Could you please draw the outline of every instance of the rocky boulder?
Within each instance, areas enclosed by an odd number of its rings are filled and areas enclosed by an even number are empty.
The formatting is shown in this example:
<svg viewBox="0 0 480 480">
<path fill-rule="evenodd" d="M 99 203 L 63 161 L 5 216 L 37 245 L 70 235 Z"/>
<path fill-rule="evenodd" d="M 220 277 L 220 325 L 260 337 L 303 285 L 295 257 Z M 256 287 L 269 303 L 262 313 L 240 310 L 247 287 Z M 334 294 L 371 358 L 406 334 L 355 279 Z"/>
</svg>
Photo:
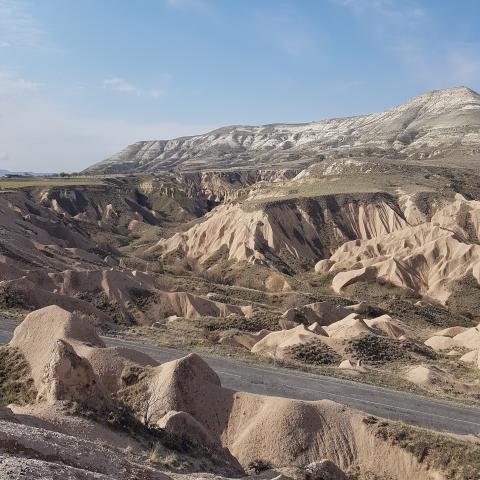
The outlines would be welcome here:
<svg viewBox="0 0 480 480">
<path fill-rule="evenodd" d="M 99 383 L 90 363 L 85 359 L 77 355 L 71 345 L 64 340 L 58 339 L 56 342 L 51 354 L 50 359 L 45 368 L 43 380 L 38 396 L 40 400 L 44 400 L 50 403 L 54 403 L 59 400 L 73 401 L 87 408 L 97 409 L 110 403 L 103 389 Z"/>
<path fill-rule="evenodd" d="M 305 470 L 305 480 L 349 480 L 346 474 L 336 465 L 332 461 L 328 460 L 322 460 L 320 461 L 314 462 L 308 465 Z"/>
</svg>

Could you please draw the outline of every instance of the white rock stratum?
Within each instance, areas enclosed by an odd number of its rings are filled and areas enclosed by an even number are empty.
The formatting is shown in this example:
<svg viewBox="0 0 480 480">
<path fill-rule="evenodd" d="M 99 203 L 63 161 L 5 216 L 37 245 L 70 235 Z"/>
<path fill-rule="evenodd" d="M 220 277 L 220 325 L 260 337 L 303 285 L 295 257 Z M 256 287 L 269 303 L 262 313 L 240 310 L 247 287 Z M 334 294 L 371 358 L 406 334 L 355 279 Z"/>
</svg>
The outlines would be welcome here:
<svg viewBox="0 0 480 480">
<path fill-rule="evenodd" d="M 384 112 L 301 124 L 275 124 L 259 126 L 227 126 L 202 135 L 166 140 L 140 141 L 129 146 L 107 159 L 87 169 L 87 173 L 125 173 L 152 172 L 175 169 L 184 170 L 267 167 L 272 168 L 305 166 L 329 158 L 357 157 L 368 158 L 384 157 L 436 163 L 448 158 L 449 165 L 470 165 L 480 162 L 480 95 L 466 87 L 460 87 L 430 92 L 414 97 L 405 103 Z"/>
</svg>

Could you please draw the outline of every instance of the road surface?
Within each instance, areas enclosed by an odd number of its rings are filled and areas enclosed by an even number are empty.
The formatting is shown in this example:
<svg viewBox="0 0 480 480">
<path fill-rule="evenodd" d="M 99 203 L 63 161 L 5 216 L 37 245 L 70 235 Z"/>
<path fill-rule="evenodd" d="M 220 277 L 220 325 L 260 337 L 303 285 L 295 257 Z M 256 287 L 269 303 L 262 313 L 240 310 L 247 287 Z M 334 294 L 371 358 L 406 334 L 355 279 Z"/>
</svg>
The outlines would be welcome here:
<svg viewBox="0 0 480 480">
<path fill-rule="evenodd" d="M 226 357 L 213 356 L 201 353 L 201 355 L 220 377 L 223 386 L 231 389 L 266 395 L 306 400 L 329 399 L 363 411 L 369 414 L 394 420 L 400 420 L 413 425 L 460 434 L 480 434 L 480 408 L 471 407 L 412 394 L 341 379 L 311 374 L 288 369 L 253 365 Z M 142 342 L 109 337 L 102 337 L 107 346 L 126 346 L 146 353 L 161 363 L 185 356 L 188 352 L 154 345 Z M 0 343 L 9 342 L 16 324 L 15 320 L 0 318 Z"/>
</svg>

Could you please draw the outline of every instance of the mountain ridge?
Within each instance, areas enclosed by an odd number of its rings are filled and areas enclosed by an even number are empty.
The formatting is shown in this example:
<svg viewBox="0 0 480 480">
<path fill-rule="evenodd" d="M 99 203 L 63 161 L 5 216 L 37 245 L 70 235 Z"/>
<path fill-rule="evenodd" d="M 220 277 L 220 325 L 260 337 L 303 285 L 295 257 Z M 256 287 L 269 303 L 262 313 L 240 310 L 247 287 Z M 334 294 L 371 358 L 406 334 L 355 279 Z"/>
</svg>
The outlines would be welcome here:
<svg viewBox="0 0 480 480">
<path fill-rule="evenodd" d="M 239 125 L 225 126 L 204 134 L 165 140 L 151 140 L 135 142 L 107 159 L 88 168 L 85 173 L 151 173 L 168 170 L 237 169 L 265 167 L 272 168 L 305 167 L 327 158 L 359 157 L 364 158 L 383 158 L 419 161 L 430 163 L 447 158 L 460 166 L 468 166 L 473 158 L 475 164 L 480 161 L 480 95 L 468 87 L 456 87 L 420 94 L 399 105 L 382 112 L 296 124 L 278 123 L 257 126 Z"/>
</svg>

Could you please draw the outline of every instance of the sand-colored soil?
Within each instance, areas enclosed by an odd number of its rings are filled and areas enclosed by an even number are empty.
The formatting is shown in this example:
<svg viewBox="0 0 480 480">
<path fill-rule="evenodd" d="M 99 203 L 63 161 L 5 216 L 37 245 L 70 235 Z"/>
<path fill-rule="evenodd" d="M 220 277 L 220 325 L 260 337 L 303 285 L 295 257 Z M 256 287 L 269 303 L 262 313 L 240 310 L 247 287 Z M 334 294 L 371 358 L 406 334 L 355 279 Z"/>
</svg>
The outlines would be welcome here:
<svg viewBox="0 0 480 480">
<path fill-rule="evenodd" d="M 119 461 L 115 447 L 92 448 L 91 440 L 77 440 L 78 448 L 70 448 L 74 440 L 57 426 L 54 433 L 46 433 L 48 410 L 58 408 L 55 399 L 62 400 L 74 399 L 81 405 L 98 403 L 99 408 L 104 406 L 105 397 L 112 391 L 114 368 L 107 368 L 108 376 L 98 368 L 98 364 L 118 363 L 119 359 L 130 367 L 136 366 L 145 373 L 119 391 L 139 418 L 144 418 L 145 397 L 150 399 L 149 422 L 201 441 L 220 453 L 245 467 L 259 458 L 277 467 L 302 466 L 324 459 L 330 459 L 344 471 L 354 466 L 369 469 L 394 478 L 427 479 L 430 474 L 408 453 L 384 443 L 371 432 L 360 414 L 330 401 L 307 402 L 235 392 L 222 387 L 217 375 L 199 356 L 192 354 L 182 359 L 157 366 L 143 355 L 128 351 L 121 352 L 105 348 L 89 323 L 57 307 L 49 307 L 29 315 L 16 331 L 11 345 L 19 348 L 31 366 L 33 376 L 40 392 L 54 384 L 63 388 L 50 391 L 48 398 L 38 396 L 39 406 L 44 409 L 36 427 L 32 426 L 32 418 L 24 425 L 0 421 L 0 446 L 19 445 L 24 451 L 43 452 L 35 458 L 41 460 L 48 456 L 52 462 L 103 474 L 109 469 L 123 469 L 127 460 Z M 111 448 L 108 456 L 115 465 L 101 463 L 97 453 L 81 456 L 83 449 L 97 452 L 101 456 L 108 454 L 105 449 Z M 319 337 L 302 326 L 295 329 L 297 335 Z M 83 398 L 78 395 L 78 386 L 92 386 Z M 90 376 L 78 375 L 88 364 Z M 140 470 L 139 466 L 129 464 L 128 468 Z M 150 478 L 163 478 L 160 474 L 154 473 Z M 371 453 L 382 451 L 381 458 Z M 88 359 L 103 359 L 100 363 Z M 66 352 L 58 351 L 60 344 Z M 35 415 L 35 407 L 29 413 Z M 124 478 L 119 472 L 117 478 Z"/>
</svg>

